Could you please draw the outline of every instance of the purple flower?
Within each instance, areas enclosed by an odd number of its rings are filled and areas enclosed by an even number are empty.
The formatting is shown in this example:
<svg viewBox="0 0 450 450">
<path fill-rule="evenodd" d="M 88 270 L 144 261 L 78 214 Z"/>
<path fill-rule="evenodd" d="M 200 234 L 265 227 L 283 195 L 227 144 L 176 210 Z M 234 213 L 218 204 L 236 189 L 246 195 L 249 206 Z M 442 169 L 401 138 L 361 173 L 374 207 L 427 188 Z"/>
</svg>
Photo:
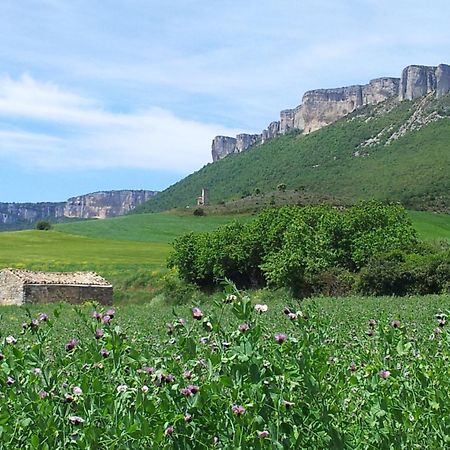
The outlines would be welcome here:
<svg viewBox="0 0 450 450">
<path fill-rule="evenodd" d="M 199 386 L 195 385 L 189 385 L 187 388 L 193 393 L 191 394 L 196 394 L 200 390 Z"/>
<path fill-rule="evenodd" d="M 239 416 L 243 415 L 246 411 L 245 407 L 241 405 L 233 405 L 232 408 L 232 412 L 238 416 Z"/>
<path fill-rule="evenodd" d="M 43 390 L 41 390 L 40 392 L 39 390 L 38 396 L 42 399 L 43 399 L 49 396 L 49 393 L 47 391 Z"/>
<path fill-rule="evenodd" d="M 376 326 L 377 322 L 375 319 L 369 319 L 368 321 L 368 325 L 372 328 Z"/>
<path fill-rule="evenodd" d="M 243 333 L 244 333 L 250 329 L 249 324 L 245 323 L 243 323 L 239 325 L 239 331 Z"/>
<path fill-rule="evenodd" d="M 269 431 L 265 430 L 261 431 L 257 431 L 258 437 L 262 439 L 267 438 L 269 435 Z"/>
<path fill-rule="evenodd" d="M 92 313 L 92 317 L 94 318 L 98 321 L 100 321 L 101 320 L 103 316 L 100 312 L 95 311 Z"/>
<path fill-rule="evenodd" d="M 74 338 L 73 338 L 69 340 L 65 347 L 66 349 L 66 351 L 72 351 L 78 344 L 78 340 Z"/>
<path fill-rule="evenodd" d="M 108 315 L 104 315 L 101 320 L 103 324 L 109 324 L 112 318 Z"/>
<path fill-rule="evenodd" d="M 203 313 L 202 312 L 198 307 L 194 307 L 193 309 L 192 307 L 192 316 L 195 320 L 199 320 L 203 317 Z"/>
<path fill-rule="evenodd" d="M 114 318 L 115 314 L 115 309 L 111 308 L 112 309 L 108 309 L 106 312 L 106 315 L 108 315 L 112 318 L 110 319 Z"/>
<path fill-rule="evenodd" d="M 395 328 L 399 328 L 401 324 L 402 323 L 398 320 L 392 320 L 390 323 L 391 327 Z"/>
<path fill-rule="evenodd" d="M 95 331 L 95 337 L 97 340 L 103 337 L 104 336 L 104 332 L 103 329 L 97 328 Z"/>
<path fill-rule="evenodd" d="M 193 374 L 192 373 L 190 370 L 187 370 L 183 372 L 183 378 L 191 380 L 189 379 L 191 379 Z"/>
<path fill-rule="evenodd" d="M 108 350 L 104 348 L 102 348 L 99 353 L 100 353 L 100 354 L 103 358 L 107 358 L 109 355 L 110 354 Z"/>
<path fill-rule="evenodd" d="M 141 369 L 138 369 L 141 371 L 148 374 L 153 374 L 155 371 L 156 370 L 152 367 L 145 366 Z"/>
<path fill-rule="evenodd" d="M 45 313 L 40 313 L 39 316 L 39 321 L 47 321 L 49 320 L 49 316 Z"/>
<path fill-rule="evenodd" d="M 386 379 L 390 377 L 391 373 L 389 370 L 384 370 L 384 369 L 379 372 L 379 376 L 383 379 Z"/>
<path fill-rule="evenodd" d="M 181 391 L 180 391 L 183 396 L 188 397 L 193 395 L 193 392 L 188 388 L 190 387 L 185 387 L 187 388 L 182 388 Z"/>
<path fill-rule="evenodd" d="M 39 321 L 36 319 L 32 319 L 30 323 L 31 328 L 37 328 L 39 325 Z"/>
<path fill-rule="evenodd" d="M 165 430 L 165 435 L 168 436 L 172 435 L 174 432 L 174 427 L 172 426 L 168 426 Z"/>
<path fill-rule="evenodd" d="M 78 416 L 69 416 L 68 420 L 74 425 L 79 425 L 85 422 L 86 421 L 82 418 Z"/>
<path fill-rule="evenodd" d="M 283 333 L 277 333 L 275 336 L 275 338 L 276 342 L 280 344 L 284 343 L 287 339 L 287 335 Z"/>
</svg>

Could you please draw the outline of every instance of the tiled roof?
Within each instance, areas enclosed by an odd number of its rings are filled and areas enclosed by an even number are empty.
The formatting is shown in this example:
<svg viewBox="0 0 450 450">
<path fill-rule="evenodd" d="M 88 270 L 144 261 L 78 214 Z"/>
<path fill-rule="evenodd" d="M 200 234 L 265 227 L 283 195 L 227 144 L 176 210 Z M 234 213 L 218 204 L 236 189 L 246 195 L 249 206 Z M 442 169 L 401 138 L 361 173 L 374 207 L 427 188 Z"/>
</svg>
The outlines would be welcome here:
<svg viewBox="0 0 450 450">
<path fill-rule="evenodd" d="M 13 274 L 21 280 L 25 284 L 49 284 L 68 285 L 111 286 L 111 284 L 103 278 L 94 272 L 41 272 L 7 268 L 1 271 L 7 271 Z"/>
</svg>

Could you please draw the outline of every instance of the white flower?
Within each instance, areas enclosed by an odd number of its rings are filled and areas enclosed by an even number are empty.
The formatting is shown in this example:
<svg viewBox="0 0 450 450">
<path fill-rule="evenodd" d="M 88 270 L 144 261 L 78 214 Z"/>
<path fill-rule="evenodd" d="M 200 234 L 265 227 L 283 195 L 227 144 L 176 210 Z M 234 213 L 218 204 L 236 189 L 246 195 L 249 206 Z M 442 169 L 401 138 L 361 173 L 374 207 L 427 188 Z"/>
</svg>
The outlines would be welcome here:
<svg viewBox="0 0 450 450">
<path fill-rule="evenodd" d="M 141 390 L 143 393 L 147 393 L 149 391 L 149 387 L 147 385 L 143 385 L 141 389 Z"/>
<path fill-rule="evenodd" d="M 76 385 L 73 389 L 73 394 L 76 395 L 81 395 L 83 393 L 81 388 L 77 386 Z"/>
<path fill-rule="evenodd" d="M 256 304 L 255 307 L 254 307 L 257 312 L 262 313 L 267 312 L 268 308 L 268 306 L 264 304 Z"/>
<path fill-rule="evenodd" d="M 5 339 L 8 344 L 16 344 L 17 342 L 17 341 L 14 337 L 10 335 L 11 336 L 7 336 L 6 339 Z"/>
<path fill-rule="evenodd" d="M 117 386 L 117 392 L 120 393 L 125 392 L 128 388 L 128 386 L 124 384 Z"/>
</svg>

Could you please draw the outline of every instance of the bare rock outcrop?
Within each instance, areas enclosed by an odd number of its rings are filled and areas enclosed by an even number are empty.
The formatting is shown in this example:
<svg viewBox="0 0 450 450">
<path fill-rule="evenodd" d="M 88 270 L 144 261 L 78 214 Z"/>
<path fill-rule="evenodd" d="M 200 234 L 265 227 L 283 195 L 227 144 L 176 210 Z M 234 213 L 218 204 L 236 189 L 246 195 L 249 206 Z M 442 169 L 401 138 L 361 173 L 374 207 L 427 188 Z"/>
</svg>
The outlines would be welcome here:
<svg viewBox="0 0 450 450">
<path fill-rule="evenodd" d="M 156 191 L 140 190 L 118 190 L 116 191 L 102 191 L 71 198 L 64 202 L 22 203 L 0 203 L 0 230 L 27 228 L 42 219 L 58 222 L 67 218 L 100 218 L 100 219 L 122 215 L 127 213 L 133 209 L 138 205 L 148 200 L 156 194 Z"/>
<path fill-rule="evenodd" d="M 448 65 L 442 64 L 436 67 L 430 66 L 411 65 L 405 68 L 402 73 L 399 97 L 400 101 L 407 100 L 414 100 L 435 91 L 437 96 L 440 97 L 450 92 L 450 66 Z"/>
<path fill-rule="evenodd" d="M 376 105 L 389 99 L 412 100 L 422 97 L 433 92 L 438 97 L 448 94 L 450 90 L 450 66 L 442 64 L 436 67 L 420 66 L 409 66 L 403 70 L 402 78 L 386 77 L 374 79 L 365 85 L 359 85 L 330 89 L 321 89 L 308 91 L 303 95 L 302 104 L 293 109 L 287 109 L 280 112 L 280 120 L 272 122 L 260 135 L 238 135 L 236 139 L 230 137 L 218 136 L 213 140 L 212 151 L 213 162 L 221 159 L 232 153 L 238 153 L 244 151 L 253 146 L 261 144 L 279 135 L 284 134 L 292 130 L 298 130 L 306 134 L 310 133 L 337 121 L 357 109 L 366 105 Z"/>
</svg>

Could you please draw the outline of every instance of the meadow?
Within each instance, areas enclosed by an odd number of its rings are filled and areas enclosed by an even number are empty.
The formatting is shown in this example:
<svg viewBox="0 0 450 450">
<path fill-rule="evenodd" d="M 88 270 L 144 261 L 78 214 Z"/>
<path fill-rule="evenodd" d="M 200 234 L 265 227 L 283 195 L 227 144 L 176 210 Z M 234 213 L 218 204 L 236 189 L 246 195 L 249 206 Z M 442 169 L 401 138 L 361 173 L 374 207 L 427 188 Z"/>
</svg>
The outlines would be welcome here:
<svg viewBox="0 0 450 450">
<path fill-rule="evenodd" d="M 193 304 L 177 304 L 150 292 L 137 291 L 140 301 L 128 304 L 120 298 L 111 311 L 92 303 L 77 307 L 66 305 L 45 305 L 25 307 L 3 307 L 0 311 L 0 448 L 9 449 L 216 449 L 442 449 L 450 443 L 450 407 L 448 403 L 450 343 L 447 320 L 450 310 L 450 296 L 315 298 L 297 302 L 284 290 L 273 291 L 264 289 L 246 294 L 224 284 L 224 292 L 194 297 Z M 228 217 L 194 217 L 186 215 L 152 214 L 104 221 L 91 221 L 60 225 L 50 232 L 26 231 L 0 234 L 0 265 L 54 270 L 93 269 L 118 280 L 140 272 L 163 272 L 171 240 L 181 232 L 212 230 Z M 411 216 L 422 238 L 430 240 L 449 239 L 449 216 L 412 212 Z"/>
</svg>

